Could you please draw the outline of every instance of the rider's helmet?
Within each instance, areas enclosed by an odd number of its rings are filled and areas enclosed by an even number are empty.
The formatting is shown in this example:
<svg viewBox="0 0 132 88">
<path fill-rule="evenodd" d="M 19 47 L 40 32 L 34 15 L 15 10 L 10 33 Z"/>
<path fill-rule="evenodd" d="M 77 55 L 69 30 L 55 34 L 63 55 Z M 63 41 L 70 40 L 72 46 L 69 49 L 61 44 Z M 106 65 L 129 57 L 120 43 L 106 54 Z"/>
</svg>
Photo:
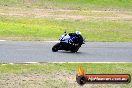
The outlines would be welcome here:
<svg viewBox="0 0 132 88">
<path fill-rule="evenodd" d="M 74 32 L 78 35 L 81 35 L 81 32 L 79 31 Z"/>
</svg>

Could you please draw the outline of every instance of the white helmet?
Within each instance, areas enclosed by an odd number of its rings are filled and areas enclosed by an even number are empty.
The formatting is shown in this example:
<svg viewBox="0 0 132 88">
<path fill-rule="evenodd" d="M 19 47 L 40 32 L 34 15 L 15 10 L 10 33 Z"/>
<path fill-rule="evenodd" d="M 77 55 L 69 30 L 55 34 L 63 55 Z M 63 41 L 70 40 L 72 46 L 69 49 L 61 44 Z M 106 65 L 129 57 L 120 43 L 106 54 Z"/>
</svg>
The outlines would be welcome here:
<svg viewBox="0 0 132 88">
<path fill-rule="evenodd" d="M 74 32 L 78 35 L 82 33 L 79 31 Z"/>
</svg>

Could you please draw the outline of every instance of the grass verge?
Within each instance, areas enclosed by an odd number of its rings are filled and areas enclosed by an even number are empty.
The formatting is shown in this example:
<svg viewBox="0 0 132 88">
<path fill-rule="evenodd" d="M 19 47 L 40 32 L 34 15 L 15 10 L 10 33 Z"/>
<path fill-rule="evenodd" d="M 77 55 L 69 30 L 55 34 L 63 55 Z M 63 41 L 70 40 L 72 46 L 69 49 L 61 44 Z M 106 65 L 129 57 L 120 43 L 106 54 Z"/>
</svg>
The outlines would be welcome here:
<svg viewBox="0 0 132 88">
<path fill-rule="evenodd" d="M 0 38 L 2 39 L 21 40 L 57 40 L 64 31 L 65 30 L 67 30 L 67 32 L 73 32 L 77 30 L 81 31 L 83 36 L 89 41 L 102 42 L 132 42 L 132 25 L 132 21 L 116 20 L 117 21 L 109 20 L 88 20 L 71 20 L 65 19 L 61 20 L 49 18 L 19 18 L 1 17 L 0 24 Z"/>
<path fill-rule="evenodd" d="M 59 8 L 64 9 L 80 9 L 78 10 L 82 9 L 80 10 L 84 9 L 83 10 L 87 9 L 85 10 L 94 9 L 120 9 L 131 10 L 132 6 L 131 3 L 132 5 L 132 1 L 130 0 L 115 0 L 117 1 L 113 0 L 0 0 L 0 5 L 4 6 L 15 7 L 22 7 L 24 6 L 30 8 L 36 7 L 39 8 L 57 9 Z"/>
<path fill-rule="evenodd" d="M 79 88 L 80 86 L 77 84 L 75 79 L 76 73 L 77 70 L 80 65 L 81 64 L 69 63 L 60 64 L 54 63 L 47 63 L 43 64 L 0 64 L 0 85 L 2 88 L 11 87 L 16 88 L 20 87 L 27 88 L 44 88 L 42 87 L 48 88 L 50 87 L 59 88 L 65 87 L 64 88 L 70 87 L 75 88 Z M 128 74 L 132 75 L 132 64 L 130 63 L 111 63 L 107 64 L 103 63 L 81 63 L 86 72 L 86 73 L 93 74 Z M 130 84 L 114 84 L 116 85 L 110 84 L 87 84 L 81 87 L 84 88 L 88 88 L 87 87 L 91 88 L 95 88 L 99 86 L 102 88 L 109 88 L 113 87 L 126 88 L 130 88 L 132 87 L 132 83 L 128 83 Z"/>
</svg>

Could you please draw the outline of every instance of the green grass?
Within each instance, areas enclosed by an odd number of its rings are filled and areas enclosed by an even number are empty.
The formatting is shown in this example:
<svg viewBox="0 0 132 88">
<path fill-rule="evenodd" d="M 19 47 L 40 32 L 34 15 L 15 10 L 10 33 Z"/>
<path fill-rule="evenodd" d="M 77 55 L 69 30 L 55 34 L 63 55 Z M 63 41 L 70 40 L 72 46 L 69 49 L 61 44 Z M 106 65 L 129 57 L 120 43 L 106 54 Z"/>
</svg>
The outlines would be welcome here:
<svg viewBox="0 0 132 88">
<path fill-rule="evenodd" d="M 65 63 L 61 64 L 57 63 L 45 63 L 41 64 L 0 64 L 0 86 L 3 87 L 13 87 L 34 88 L 43 88 L 43 87 L 47 88 L 51 87 L 62 88 L 68 88 L 70 87 L 75 88 L 80 87 L 76 82 L 76 77 L 77 71 L 80 65 L 83 67 L 87 74 L 128 74 L 132 75 L 132 64 L 130 63 L 112 63 L 108 64 L 102 63 L 79 63 L 81 64 L 73 63 Z M 124 88 L 130 88 L 132 87 L 132 83 L 128 83 L 130 84 L 87 84 L 81 87 L 84 88 L 88 87 L 91 88 L 96 88 L 99 86 L 103 88 L 111 88 L 115 87 Z"/>
<path fill-rule="evenodd" d="M 77 71 L 80 65 L 83 67 L 87 74 L 128 74 L 132 75 L 132 64 L 130 63 L 113 63 L 109 64 L 99 63 L 82 63 L 78 64 L 74 63 L 66 63 L 62 64 L 54 63 L 55 64 L 51 63 L 46 63 L 48 64 L 44 63 L 46 64 L 0 64 L 0 74 L 6 74 L 4 73 L 13 74 L 11 73 L 16 74 L 22 74 L 35 72 L 40 73 L 46 74 L 49 73 L 49 74 L 51 73 L 55 73 L 59 71 L 61 72 L 62 71 L 66 71 L 70 73 L 74 72 L 78 72 Z"/>
<path fill-rule="evenodd" d="M 0 18 L 0 39 L 19 40 L 56 40 L 63 34 L 64 30 L 67 30 L 67 32 L 73 32 L 77 30 L 81 31 L 83 36 L 86 37 L 87 42 L 88 41 L 99 42 L 132 42 L 132 19 L 131 21 L 132 0 L 0 0 L 0 8 L 1 6 L 0 13 L 1 13 Z M 120 10 L 124 10 L 126 11 L 104 12 L 89 12 L 92 10 L 103 10 L 108 10 L 110 9 L 113 10 L 115 9 Z M 41 13 L 42 8 L 43 9 L 43 10 L 48 8 L 52 10 L 46 13 L 47 17 L 41 17 L 46 11 L 45 11 Z M 78 9 L 76 10 L 70 10 L 72 11 L 65 10 L 61 11 L 53 9 Z M 38 16 L 40 15 L 40 18 L 34 18 L 35 16 L 35 11 L 38 11 Z M 74 18 L 69 19 L 68 20 L 66 16 L 70 16 L 70 17 L 74 16 Z M 86 17 L 86 21 L 85 19 L 77 19 L 75 18 L 80 18 L 78 17 Z M 19 16 L 17 17 L 15 16 L 20 14 L 24 16 Z M 111 21 L 110 17 L 116 18 L 112 20 Z M 41 8 L 40 12 L 36 8 Z M 29 13 L 30 14 L 26 15 L 28 11 Z M 118 20 L 118 17 L 120 17 L 120 20 Z M 84 11 L 86 10 L 91 10 L 89 11 Z M 61 19 L 56 19 L 60 17 Z M 107 17 L 109 18 L 104 18 L 102 17 Z M 62 17 L 60 16 L 64 16 L 64 18 Z M 100 19 L 96 18 L 100 17 Z M 131 19 L 127 19 L 127 17 L 129 18 Z M 53 17 L 50 16 L 53 15 Z M 121 18 L 124 17 L 126 18 Z"/>
<path fill-rule="evenodd" d="M 77 30 L 81 31 L 83 36 L 89 41 L 93 41 L 98 42 L 98 41 L 117 42 L 132 42 L 132 21 L 126 21 L 120 20 L 122 21 L 102 20 L 81 20 L 58 20 L 47 18 L 40 19 L 38 18 L 10 18 L 6 17 L 8 18 L 0 18 L 0 38 L 2 39 L 21 40 L 56 40 L 63 34 L 64 30 L 67 30 L 67 32 L 73 32 Z"/>
<path fill-rule="evenodd" d="M 0 5 L 9 6 L 18 7 L 23 6 L 27 6 L 29 8 L 35 7 L 42 8 L 56 8 L 71 9 L 88 9 L 86 10 L 93 9 L 110 9 L 108 8 L 113 9 L 120 9 L 131 10 L 132 8 L 132 1 L 130 0 L 0 0 Z"/>
<path fill-rule="evenodd" d="M 48 21 L 44 20 L 45 21 L 38 19 L 40 20 L 28 19 L 23 19 L 17 20 L 19 19 L 13 19 L 9 20 L 7 19 L 6 21 L 2 22 L 0 22 L 0 26 L 1 28 L 0 32 L 0 36 L 5 37 L 15 37 L 17 38 L 22 37 L 22 39 L 25 39 L 29 37 L 30 40 L 31 38 L 31 40 L 35 38 L 35 39 L 40 38 L 40 39 L 42 38 L 46 39 L 44 38 L 49 39 L 47 38 L 51 39 L 55 37 L 60 36 L 60 35 L 56 34 L 61 32 L 57 26 L 55 25 L 51 25 L 53 24 L 48 23 Z"/>
</svg>

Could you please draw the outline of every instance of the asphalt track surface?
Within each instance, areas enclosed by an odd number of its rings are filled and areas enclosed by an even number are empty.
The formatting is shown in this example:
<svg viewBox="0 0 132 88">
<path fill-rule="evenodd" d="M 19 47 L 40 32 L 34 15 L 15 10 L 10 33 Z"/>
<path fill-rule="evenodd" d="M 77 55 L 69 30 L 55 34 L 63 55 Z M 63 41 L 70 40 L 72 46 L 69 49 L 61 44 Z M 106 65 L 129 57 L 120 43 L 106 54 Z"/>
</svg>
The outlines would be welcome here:
<svg viewBox="0 0 132 88">
<path fill-rule="evenodd" d="M 125 43 L 119 42 L 88 42 L 81 47 L 80 49 L 77 53 L 73 53 L 64 51 L 52 52 L 51 47 L 57 42 L 38 42 L 32 41 L 28 42 L 22 41 L 0 41 L 0 63 L 17 63 L 34 62 L 132 62 L 132 42 L 123 42 Z"/>
</svg>

